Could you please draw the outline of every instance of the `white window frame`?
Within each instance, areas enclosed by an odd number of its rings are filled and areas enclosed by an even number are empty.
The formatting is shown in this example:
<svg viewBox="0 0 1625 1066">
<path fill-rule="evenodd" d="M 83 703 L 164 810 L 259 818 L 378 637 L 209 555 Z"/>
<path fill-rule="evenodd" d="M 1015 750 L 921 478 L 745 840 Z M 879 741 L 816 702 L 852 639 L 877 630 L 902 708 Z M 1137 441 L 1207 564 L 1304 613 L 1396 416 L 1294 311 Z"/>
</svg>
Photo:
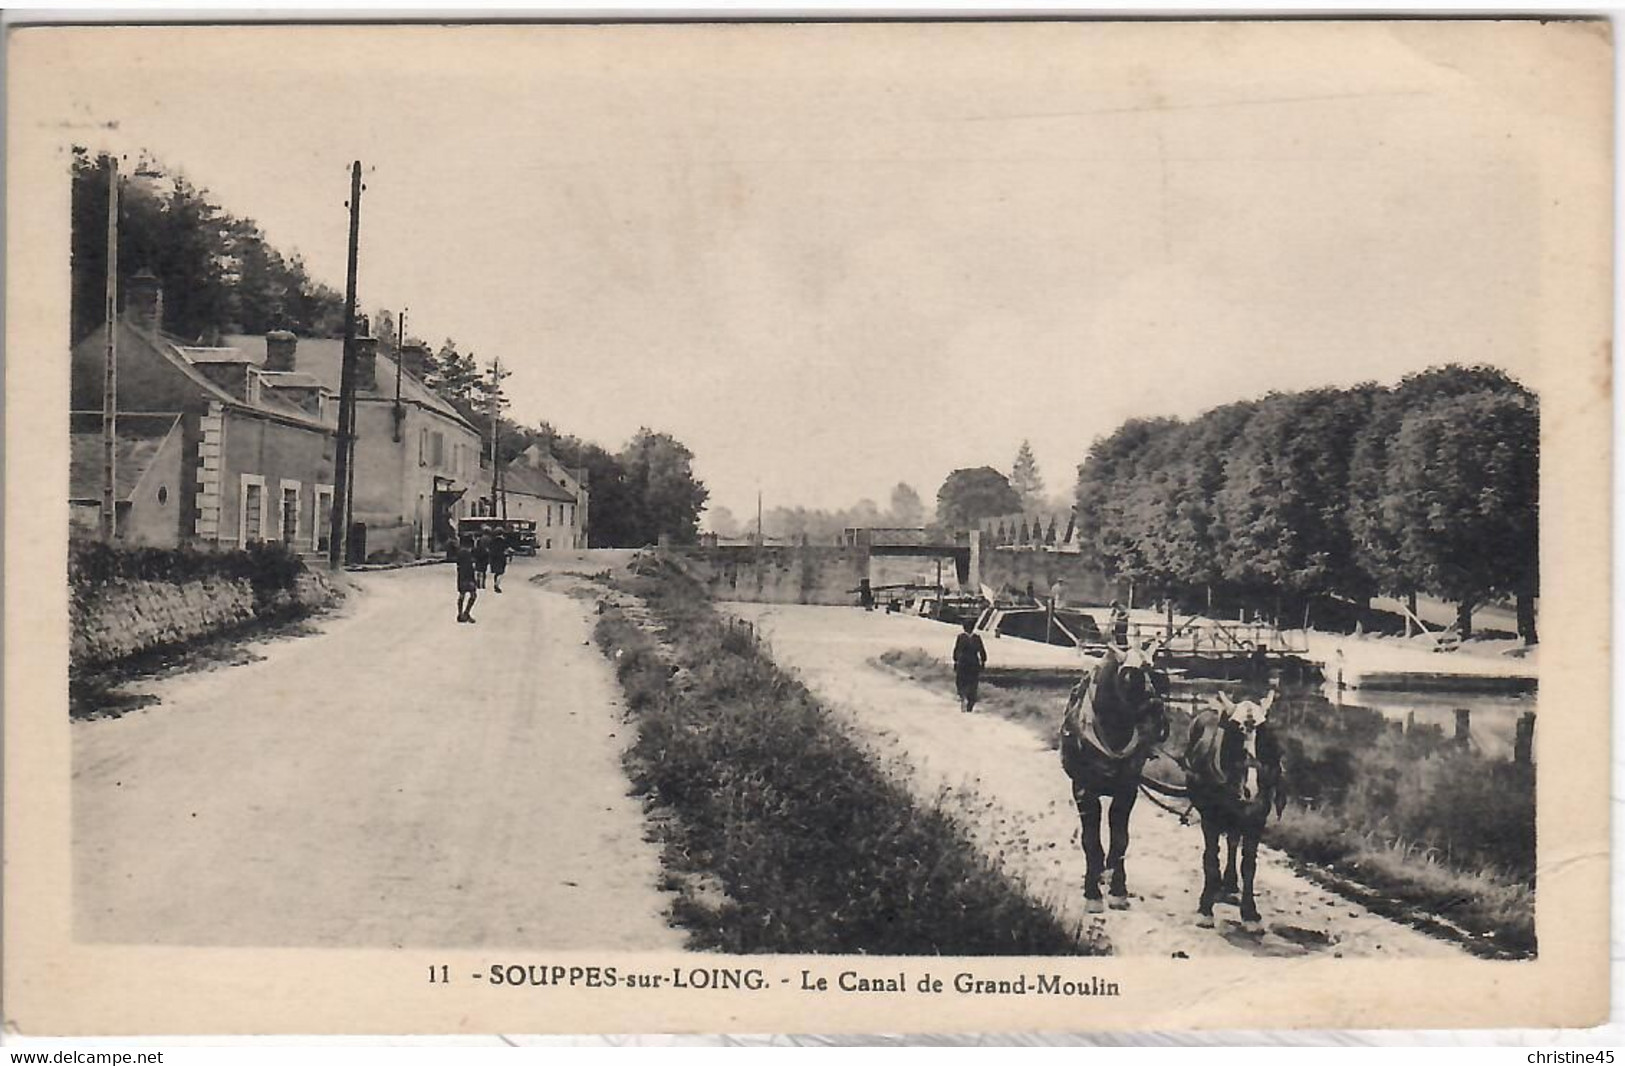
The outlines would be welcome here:
<svg viewBox="0 0 1625 1066">
<path fill-rule="evenodd" d="M 320 539 L 324 532 L 323 525 L 331 525 L 322 519 L 322 503 L 324 496 L 327 500 L 329 509 L 333 506 L 336 499 L 334 485 L 317 483 L 313 486 L 314 496 L 312 516 L 313 520 L 310 538 L 310 547 L 312 551 L 320 551 Z"/>
<path fill-rule="evenodd" d="M 291 547 L 297 544 L 299 537 L 302 500 L 302 483 L 296 479 L 280 479 L 277 512 L 279 538 L 283 540 Z M 283 505 L 285 493 L 290 488 L 294 490 L 294 527 L 290 534 L 286 535 L 287 531 L 282 529 Z"/>
<path fill-rule="evenodd" d="M 240 475 L 238 518 L 238 547 L 245 550 L 248 545 L 247 534 L 248 496 L 247 491 L 250 486 L 256 486 L 260 489 L 259 498 L 259 515 L 260 541 L 266 541 L 266 481 L 263 475 L 245 474 Z"/>
</svg>

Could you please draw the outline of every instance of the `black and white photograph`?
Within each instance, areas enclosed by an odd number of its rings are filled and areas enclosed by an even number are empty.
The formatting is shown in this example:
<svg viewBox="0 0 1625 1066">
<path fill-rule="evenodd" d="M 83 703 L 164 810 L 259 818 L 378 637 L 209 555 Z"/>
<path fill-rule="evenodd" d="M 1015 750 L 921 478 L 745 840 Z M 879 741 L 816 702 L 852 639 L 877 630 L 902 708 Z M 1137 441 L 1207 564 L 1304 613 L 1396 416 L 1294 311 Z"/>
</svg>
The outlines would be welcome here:
<svg viewBox="0 0 1625 1066">
<path fill-rule="evenodd" d="M 8 37 L 7 1025 L 33 1032 L 850 1031 L 1593 1024 L 1606 1018 L 1612 42 L 1606 21 L 885 22 L 22 26 Z"/>
</svg>

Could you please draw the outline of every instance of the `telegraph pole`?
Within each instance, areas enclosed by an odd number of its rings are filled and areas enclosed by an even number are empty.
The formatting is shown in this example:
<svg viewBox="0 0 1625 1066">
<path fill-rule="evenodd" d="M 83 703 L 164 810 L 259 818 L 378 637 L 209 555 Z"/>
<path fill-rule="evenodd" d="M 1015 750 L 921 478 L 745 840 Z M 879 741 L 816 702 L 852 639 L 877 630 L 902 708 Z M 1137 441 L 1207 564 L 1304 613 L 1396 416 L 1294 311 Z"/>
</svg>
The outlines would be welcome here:
<svg viewBox="0 0 1625 1066">
<path fill-rule="evenodd" d="M 110 154 L 106 158 L 108 194 L 105 329 L 106 333 L 102 431 L 104 479 L 101 518 L 101 531 L 104 542 L 112 543 L 116 536 L 116 504 L 115 481 L 116 474 L 117 372 L 116 354 L 117 310 L 118 165 L 116 157 Z"/>
<path fill-rule="evenodd" d="M 395 343 L 396 371 L 395 392 L 395 401 L 398 409 L 401 403 L 402 393 L 402 368 L 404 361 L 404 349 L 408 308 L 402 308 L 398 319 Z"/>
<path fill-rule="evenodd" d="M 330 523 L 329 564 L 331 569 L 339 569 L 347 555 L 351 488 L 350 472 L 354 421 L 356 358 L 356 297 L 359 223 L 362 186 L 360 161 L 352 163 L 349 208 L 348 257 L 339 419 L 336 454 L 335 489 L 339 496 L 335 503 Z"/>
<path fill-rule="evenodd" d="M 502 466 L 499 453 L 500 384 L 503 376 L 500 366 L 500 357 L 493 359 L 492 382 L 489 398 L 489 419 L 491 431 L 491 453 L 492 475 L 491 515 L 506 520 L 507 514 L 504 488 L 502 484 Z"/>
<path fill-rule="evenodd" d="M 403 308 L 399 314 L 394 341 L 394 356 L 396 365 L 395 388 L 395 397 L 393 411 L 393 426 L 392 441 L 400 444 L 404 437 L 404 408 L 402 402 L 402 375 L 403 371 L 406 329 L 407 308 Z"/>
</svg>

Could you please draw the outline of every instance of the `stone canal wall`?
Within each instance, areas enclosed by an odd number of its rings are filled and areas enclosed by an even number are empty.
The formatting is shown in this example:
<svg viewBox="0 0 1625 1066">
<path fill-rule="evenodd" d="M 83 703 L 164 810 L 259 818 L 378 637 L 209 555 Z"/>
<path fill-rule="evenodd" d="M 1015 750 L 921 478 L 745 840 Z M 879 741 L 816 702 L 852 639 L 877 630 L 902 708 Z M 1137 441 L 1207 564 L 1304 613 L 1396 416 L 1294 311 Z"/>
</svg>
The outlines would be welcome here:
<svg viewBox="0 0 1625 1066">
<path fill-rule="evenodd" d="M 721 601 L 810 604 L 851 606 L 857 603 L 856 589 L 869 572 L 867 548 L 841 546 L 723 545 L 710 547 L 674 547 L 667 549 L 670 556 L 680 561 L 686 571 L 705 586 L 713 599 Z"/>
</svg>

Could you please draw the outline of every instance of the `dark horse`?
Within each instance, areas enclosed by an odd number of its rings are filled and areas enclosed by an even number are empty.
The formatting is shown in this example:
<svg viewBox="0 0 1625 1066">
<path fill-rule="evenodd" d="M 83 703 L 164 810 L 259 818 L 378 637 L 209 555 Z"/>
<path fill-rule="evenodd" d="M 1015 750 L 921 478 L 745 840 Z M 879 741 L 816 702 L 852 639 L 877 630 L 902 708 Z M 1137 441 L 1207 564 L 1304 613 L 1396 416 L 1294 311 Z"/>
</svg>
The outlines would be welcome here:
<svg viewBox="0 0 1625 1066">
<path fill-rule="evenodd" d="M 1185 756 L 1190 801 L 1199 812 L 1204 836 L 1203 887 L 1199 905 L 1199 926 L 1213 926 L 1213 903 L 1222 895 L 1234 896 L 1239 888 L 1241 917 L 1248 926 L 1256 927 L 1261 918 L 1253 896 L 1258 844 L 1272 806 L 1278 815 L 1286 804 L 1281 747 L 1267 720 L 1277 694 L 1273 690 L 1260 702 L 1235 702 L 1221 692 L 1218 706 L 1201 711 L 1192 721 Z M 1227 862 L 1221 879 L 1218 847 L 1222 836 L 1228 844 Z M 1237 877 L 1238 842 L 1241 853 L 1239 887 Z"/>
<path fill-rule="evenodd" d="M 1063 767 L 1070 779 L 1082 826 L 1082 844 L 1086 860 L 1085 895 L 1089 912 L 1103 911 L 1100 880 L 1109 867 L 1111 906 L 1120 910 L 1129 906 L 1125 862 L 1129 841 L 1129 822 L 1144 767 L 1154 745 L 1168 738 L 1168 721 L 1162 698 L 1167 676 L 1154 668 L 1154 649 L 1133 648 L 1121 653 L 1115 648 L 1072 690 L 1063 723 L 1060 746 Z M 1101 800 L 1109 797 L 1110 850 L 1103 854 L 1100 828 Z"/>
</svg>

